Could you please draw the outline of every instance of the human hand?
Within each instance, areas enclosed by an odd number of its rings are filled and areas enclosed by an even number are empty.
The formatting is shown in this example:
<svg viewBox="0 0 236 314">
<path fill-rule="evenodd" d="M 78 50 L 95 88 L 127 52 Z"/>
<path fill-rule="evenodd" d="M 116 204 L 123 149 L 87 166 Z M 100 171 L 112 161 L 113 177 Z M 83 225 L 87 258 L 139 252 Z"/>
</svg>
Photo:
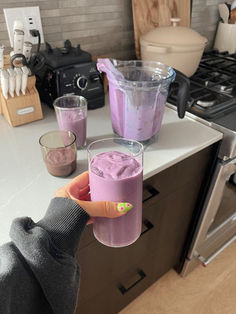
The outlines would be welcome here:
<svg viewBox="0 0 236 314">
<path fill-rule="evenodd" d="M 104 201 L 99 201 L 95 202 L 91 201 L 90 197 L 89 176 L 87 171 L 76 177 L 69 183 L 61 188 L 55 193 L 55 197 L 65 197 L 73 200 L 79 205 L 92 217 L 104 217 L 113 218 L 123 216 L 125 213 L 133 208 L 133 205 L 129 203 L 123 203 Z M 91 218 L 88 223 L 92 223 L 94 218 Z"/>
</svg>

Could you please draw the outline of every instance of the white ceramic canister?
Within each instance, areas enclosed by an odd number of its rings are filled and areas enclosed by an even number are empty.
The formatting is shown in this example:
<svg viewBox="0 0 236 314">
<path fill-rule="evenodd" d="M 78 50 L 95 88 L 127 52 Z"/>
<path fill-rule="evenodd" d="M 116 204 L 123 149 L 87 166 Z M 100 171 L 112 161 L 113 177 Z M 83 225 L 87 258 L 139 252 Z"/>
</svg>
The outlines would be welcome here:
<svg viewBox="0 0 236 314">
<path fill-rule="evenodd" d="M 215 40 L 214 47 L 215 48 L 219 50 L 220 52 L 227 51 L 231 54 L 236 52 L 236 24 L 231 24 L 219 22 Z"/>
</svg>

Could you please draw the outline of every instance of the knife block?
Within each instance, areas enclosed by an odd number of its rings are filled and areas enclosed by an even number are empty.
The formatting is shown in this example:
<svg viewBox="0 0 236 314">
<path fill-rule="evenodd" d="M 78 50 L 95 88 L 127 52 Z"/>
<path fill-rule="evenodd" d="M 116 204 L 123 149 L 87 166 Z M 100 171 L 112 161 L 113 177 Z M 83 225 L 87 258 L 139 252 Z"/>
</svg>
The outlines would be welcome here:
<svg viewBox="0 0 236 314">
<path fill-rule="evenodd" d="M 8 122 L 12 126 L 17 126 L 39 120 L 43 118 L 42 110 L 39 96 L 37 90 L 35 86 L 35 76 L 29 77 L 25 96 L 21 92 L 19 96 L 12 97 L 10 96 L 6 100 L 0 90 L 0 100 L 2 109 L 2 113 Z"/>
<path fill-rule="evenodd" d="M 13 127 L 39 120 L 43 118 L 43 115 L 42 111 L 41 104 L 38 92 L 35 86 L 36 79 L 34 75 L 28 78 L 26 92 L 24 96 L 20 91 L 20 96 L 11 97 L 8 93 L 8 99 L 5 99 L 2 93 L 2 91 L 0 88 L 0 114 L 3 114 L 5 118 L 8 122 Z M 6 61 L 5 65 L 9 67 Z M 10 59 L 5 59 L 8 60 Z"/>
</svg>

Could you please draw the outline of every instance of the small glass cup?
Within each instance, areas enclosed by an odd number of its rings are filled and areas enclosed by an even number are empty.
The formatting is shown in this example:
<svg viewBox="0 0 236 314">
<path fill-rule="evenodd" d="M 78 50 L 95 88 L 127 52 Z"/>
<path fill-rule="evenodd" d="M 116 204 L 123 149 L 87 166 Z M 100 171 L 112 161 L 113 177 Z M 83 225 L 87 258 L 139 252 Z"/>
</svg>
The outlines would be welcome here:
<svg viewBox="0 0 236 314">
<path fill-rule="evenodd" d="M 123 247 L 131 244 L 137 240 L 141 234 L 142 220 L 142 201 L 143 179 L 143 145 L 137 141 L 120 138 L 109 138 L 93 142 L 87 147 L 89 166 L 90 190 L 92 201 L 103 201 L 128 202 L 133 205 L 133 209 L 129 211 L 123 216 L 116 218 L 111 218 L 95 217 L 93 228 L 94 235 L 99 242 L 111 247 Z"/>
<path fill-rule="evenodd" d="M 39 142 L 41 148 L 42 156 L 48 171 L 51 175 L 59 177 L 65 177 L 71 174 L 76 168 L 77 153 L 76 146 L 76 136 L 70 131 L 58 130 L 56 131 L 51 131 L 45 134 L 40 137 Z"/>
<path fill-rule="evenodd" d="M 68 130 L 72 132 L 76 135 L 76 142 L 77 148 L 85 147 L 86 143 L 86 136 L 87 114 L 87 101 L 84 97 L 76 95 L 66 95 L 55 99 L 53 105 L 56 113 L 58 125 L 60 130 Z"/>
</svg>

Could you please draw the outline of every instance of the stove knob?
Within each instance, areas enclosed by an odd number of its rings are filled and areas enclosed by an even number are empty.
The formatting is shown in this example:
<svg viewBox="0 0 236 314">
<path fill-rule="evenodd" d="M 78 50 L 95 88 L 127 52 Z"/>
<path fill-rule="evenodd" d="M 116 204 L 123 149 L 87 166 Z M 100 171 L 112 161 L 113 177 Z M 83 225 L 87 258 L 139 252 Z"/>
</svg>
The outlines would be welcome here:
<svg viewBox="0 0 236 314">
<path fill-rule="evenodd" d="M 87 78 L 83 76 L 82 76 L 78 78 L 76 82 L 78 88 L 82 89 L 80 90 L 85 90 L 87 86 L 88 82 Z"/>
</svg>

